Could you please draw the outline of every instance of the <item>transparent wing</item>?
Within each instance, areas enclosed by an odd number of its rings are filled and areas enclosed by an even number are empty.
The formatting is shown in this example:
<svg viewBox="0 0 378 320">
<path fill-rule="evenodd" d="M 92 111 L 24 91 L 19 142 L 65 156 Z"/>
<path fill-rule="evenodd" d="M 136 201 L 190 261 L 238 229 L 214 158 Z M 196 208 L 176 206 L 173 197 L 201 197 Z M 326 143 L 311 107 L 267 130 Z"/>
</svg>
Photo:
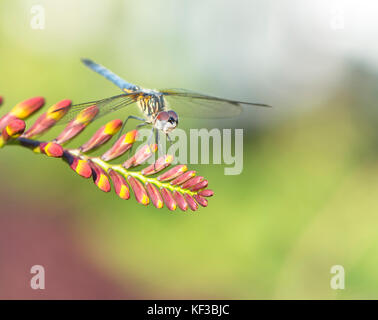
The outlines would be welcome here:
<svg viewBox="0 0 378 320">
<path fill-rule="evenodd" d="M 129 94 L 123 94 L 95 101 L 83 103 L 81 104 L 73 105 L 67 113 L 57 124 L 58 125 L 67 123 L 74 119 L 79 113 L 88 107 L 95 105 L 98 107 L 99 111 L 94 120 L 99 118 L 107 114 L 118 110 L 136 102 L 139 95 L 139 93 L 131 93 Z"/>
<path fill-rule="evenodd" d="M 159 91 L 164 95 L 171 109 L 178 111 L 179 116 L 182 115 L 186 117 L 197 118 L 228 118 L 236 116 L 242 112 L 242 105 L 250 106 L 269 107 L 269 105 L 257 103 L 239 101 L 235 100 L 225 99 L 198 93 L 183 89 L 164 89 Z"/>
</svg>

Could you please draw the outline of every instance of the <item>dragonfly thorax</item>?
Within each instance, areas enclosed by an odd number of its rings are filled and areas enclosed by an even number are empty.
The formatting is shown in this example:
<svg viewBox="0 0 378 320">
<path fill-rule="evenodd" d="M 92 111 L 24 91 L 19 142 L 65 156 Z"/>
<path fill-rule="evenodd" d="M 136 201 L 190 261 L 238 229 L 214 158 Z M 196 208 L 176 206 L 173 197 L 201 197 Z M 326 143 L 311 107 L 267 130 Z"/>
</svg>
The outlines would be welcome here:
<svg viewBox="0 0 378 320">
<path fill-rule="evenodd" d="M 164 132 L 168 133 L 175 129 L 178 124 L 178 115 L 172 110 L 167 110 L 167 104 L 163 94 L 158 91 L 149 89 L 143 89 L 142 96 L 138 99 L 138 103 L 142 111 L 148 119 L 148 122 L 152 124 L 155 128 Z"/>
<path fill-rule="evenodd" d="M 140 107 L 142 111 L 146 116 L 152 120 L 154 120 L 157 116 L 159 112 L 164 111 L 166 110 L 166 106 L 165 101 L 163 95 L 151 90 L 151 92 L 147 92 L 142 96 L 138 100 L 139 107 Z"/>
</svg>

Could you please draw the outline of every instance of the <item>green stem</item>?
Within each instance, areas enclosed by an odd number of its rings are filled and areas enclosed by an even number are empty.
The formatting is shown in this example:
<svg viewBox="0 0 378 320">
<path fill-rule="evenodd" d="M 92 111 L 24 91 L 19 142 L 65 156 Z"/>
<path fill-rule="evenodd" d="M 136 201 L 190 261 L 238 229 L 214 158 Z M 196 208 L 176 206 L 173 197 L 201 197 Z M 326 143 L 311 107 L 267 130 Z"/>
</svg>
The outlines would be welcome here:
<svg viewBox="0 0 378 320">
<path fill-rule="evenodd" d="M 192 196 L 198 193 L 197 192 L 193 192 L 187 189 L 184 189 L 179 186 L 174 186 L 167 182 L 162 182 L 154 178 L 149 178 L 145 176 L 139 171 L 130 171 L 126 169 L 120 165 L 111 165 L 107 163 L 98 157 L 91 158 L 81 153 L 79 149 L 68 150 L 72 155 L 77 156 L 87 161 L 91 161 L 95 163 L 101 167 L 106 173 L 111 169 L 123 175 L 127 179 L 128 175 L 136 178 L 145 184 L 145 183 L 149 183 L 153 184 L 159 188 L 163 187 L 172 191 L 177 191 L 181 193 L 185 193 Z"/>
</svg>

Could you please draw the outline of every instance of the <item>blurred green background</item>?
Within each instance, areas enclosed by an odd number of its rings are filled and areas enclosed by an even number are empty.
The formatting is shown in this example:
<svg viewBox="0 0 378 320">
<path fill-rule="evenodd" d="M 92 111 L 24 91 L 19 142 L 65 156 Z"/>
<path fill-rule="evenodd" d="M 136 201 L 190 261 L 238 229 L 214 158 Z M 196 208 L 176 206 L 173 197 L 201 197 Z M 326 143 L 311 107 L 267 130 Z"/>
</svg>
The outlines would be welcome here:
<svg viewBox="0 0 378 320">
<path fill-rule="evenodd" d="M 118 89 L 80 64 L 80 57 L 88 57 L 108 67 L 131 82 L 149 88 L 180 87 L 234 99 L 266 102 L 274 106 L 271 110 L 249 109 L 238 118 L 220 122 L 181 120 L 180 128 L 244 128 L 244 169 L 241 175 L 225 176 L 221 165 L 190 165 L 208 178 L 215 193 L 208 207 L 195 213 L 172 212 L 139 205 L 135 200 L 122 201 L 114 193 L 104 194 L 92 183 L 75 175 L 64 162 L 38 156 L 24 149 L 8 147 L 1 150 L 0 165 L 0 298 L 135 298 L 314 299 L 378 298 L 378 134 L 377 84 L 378 46 L 374 41 L 378 28 L 378 4 L 373 1 L 287 1 L 285 7 L 278 1 L 176 1 L 172 0 L 112 1 L 0 1 L 0 93 L 6 100 L 0 110 L 3 114 L 18 102 L 42 94 L 50 105 L 66 97 L 77 103 L 119 94 Z M 29 288 L 30 266 L 40 264 L 46 267 L 46 290 L 37 293 Z M 345 290 L 330 289 L 332 265 L 342 265 L 345 269 Z M 34 5 L 41 5 L 45 13 L 45 29 L 31 28 Z M 97 127 L 93 126 L 77 140 L 84 141 Z M 46 137 L 54 137 L 59 131 L 55 128 Z M 116 113 L 122 120 L 128 111 Z M 113 116 L 98 121 L 104 123 Z"/>
</svg>

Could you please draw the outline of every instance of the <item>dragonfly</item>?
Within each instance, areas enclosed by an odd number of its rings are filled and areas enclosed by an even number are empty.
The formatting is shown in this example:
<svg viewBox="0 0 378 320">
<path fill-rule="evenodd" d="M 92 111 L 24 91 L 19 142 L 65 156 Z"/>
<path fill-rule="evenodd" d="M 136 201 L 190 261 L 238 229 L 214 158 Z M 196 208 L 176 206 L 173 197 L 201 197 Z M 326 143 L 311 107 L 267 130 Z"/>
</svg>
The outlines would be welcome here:
<svg viewBox="0 0 378 320">
<path fill-rule="evenodd" d="M 120 88 L 123 93 L 115 96 L 94 101 L 73 105 L 63 119 L 61 123 L 67 123 L 77 116 L 80 112 L 90 106 L 96 105 L 99 111 L 93 120 L 131 105 L 137 104 L 143 116 L 129 115 L 125 120 L 119 134 L 123 131 L 128 120 L 133 119 L 138 120 L 142 122 L 137 127 L 148 125 L 152 125 L 152 135 L 155 134 L 155 140 L 159 141 L 159 132 L 163 132 L 171 142 L 169 135 L 178 125 L 179 121 L 179 115 L 170 107 L 175 105 L 180 106 L 180 115 L 202 119 L 207 118 L 213 119 L 234 117 L 242 112 L 242 105 L 264 107 L 271 107 L 266 104 L 225 99 L 199 93 L 184 89 L 163 89 L 159 90 L 143 88 L 128 82 L 100 64 L 98 64 L 89 59 L 84 58 L 80 60 L 89 68 L 107 79 Z"/>
</svg>

